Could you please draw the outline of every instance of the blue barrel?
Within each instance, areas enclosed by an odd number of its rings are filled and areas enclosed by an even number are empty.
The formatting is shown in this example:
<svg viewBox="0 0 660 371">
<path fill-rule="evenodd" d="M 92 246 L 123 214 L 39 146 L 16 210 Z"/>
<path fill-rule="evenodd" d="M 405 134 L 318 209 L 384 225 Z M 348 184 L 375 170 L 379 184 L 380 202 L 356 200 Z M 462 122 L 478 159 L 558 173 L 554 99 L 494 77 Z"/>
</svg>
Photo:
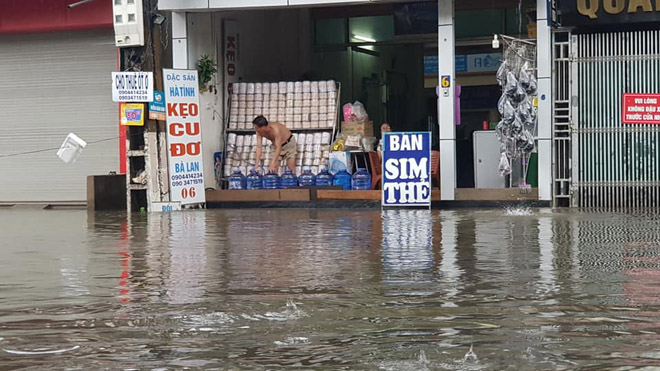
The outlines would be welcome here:
<svg viewBox="0 0 660 371">
<path fill-rule="evenodd" d="M 270 172 L 264 176 L 263 179 L 263 185 L 264 189 L 279 189 L 280 187 L 280 178 L 278 174 L 276 173 Z"/>
<path fill-rule="evenodd" d="M 263 181 L 262 177 L 257 170 L 253 169 L 252 169 L 246 179 L 246 188 L 249 190 L 255 190 L 262 189 L 263 187 Z"/>
<path fill-rule="evenodd" d="M 350 174 L 345 170 L 340 170 L 334 175 L 333 184 L 333 185 L 338 186 L 342 186 L 343 191 L 344 190 L 351 190 L 351 174 Z"/>
<path fill-rule="evenodd" d="M 281 182 L 280 180 L 281 188 L 296 188 L 298 185 L 298 179 L 293 173 L 291 169 L 287 167 L 284 173 L 281 177 Z"/>
<path fill-rule="evenodd" d="M 246 188 L 246 179 L 244 175 L 242 174 L 240 170 L 235 170 L 231 176 L 229 178 L 229 189 L 232 190 L 242 190 Z"/>
<path fill-rule="evenodd" d="M 315 186 L 316 184 L 316 176 L 312 173 L 310 169 L 305 169 L 301 175 L 299 177 L 299 185 L 302 187 L 306 187 Z"/>
<path fill-rule="evenodd" d="M 316 185 L 319 186 L 331 186 L 333 183 L 333 176 L 332 176 L 327 169 L 322 169 L 316 177 Z"/>
<path fill-rule="evenodd" d="M 352 190 L 371 190 L 371 176 L 365 168 L 359 168 L 352 176 L 351 184 Z"/>
</svg>

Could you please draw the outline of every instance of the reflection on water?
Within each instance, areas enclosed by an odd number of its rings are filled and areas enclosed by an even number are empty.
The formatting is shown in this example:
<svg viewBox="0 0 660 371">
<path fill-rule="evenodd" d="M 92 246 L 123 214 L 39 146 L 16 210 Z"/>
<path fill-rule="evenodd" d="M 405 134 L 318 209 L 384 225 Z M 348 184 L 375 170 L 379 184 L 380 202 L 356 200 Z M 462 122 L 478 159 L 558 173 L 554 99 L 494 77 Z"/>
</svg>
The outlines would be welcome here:
<svg viewBox="0 0 660 371">
<path fill-rule="evenodd" d="M 431 210 L 388 210 L 382 212 L 382 226 L 383 234 L 381 250 L 384 275 L 385 282 L 407 284 L 417 281 L 433 281 L 433 268 L 435 261 L 433 254 L 433 240 L 432 236 L 433 228 Z"/>
<path fill-rule="evenodd" d="M 594 213 L 540 209 L 508 210 L 285 210 L 216 210 L 132 216 L 74 211 L 1 210 L 0 252 L 0 369 L 29 368 L 119 369 L 190 368 L 249 369 L 299 368 L 408 370 L 553 369 L 655 366 L 660 355 L 660 288 L 660 215 L 653 213 Z"/>
</svg>

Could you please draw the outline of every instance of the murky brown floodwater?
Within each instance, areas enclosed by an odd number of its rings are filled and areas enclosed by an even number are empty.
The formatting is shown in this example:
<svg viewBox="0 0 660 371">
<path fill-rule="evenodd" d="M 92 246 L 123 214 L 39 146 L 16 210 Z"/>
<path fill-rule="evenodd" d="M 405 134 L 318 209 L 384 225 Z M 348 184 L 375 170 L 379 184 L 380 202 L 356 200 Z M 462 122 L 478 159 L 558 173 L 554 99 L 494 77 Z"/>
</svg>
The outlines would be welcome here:
<svg viewBox="0 0 660 371">
<path fill-rule="evenodd" d="M 180 367 L 254 370 L 288 368 L 394 370 L 487 369 L 498 370 L 565 369 L 660 365 L 660 215 L 653 214 L 596 213 L 536 210 L 522 216 L 505 210 L 409 211 L 291 210 L 217 210 L 136 216 L 128 223 L 122 214 L 89 214 L 85 211 L 0 210 L 0 369 L 171 369 Z"/>
</svg>

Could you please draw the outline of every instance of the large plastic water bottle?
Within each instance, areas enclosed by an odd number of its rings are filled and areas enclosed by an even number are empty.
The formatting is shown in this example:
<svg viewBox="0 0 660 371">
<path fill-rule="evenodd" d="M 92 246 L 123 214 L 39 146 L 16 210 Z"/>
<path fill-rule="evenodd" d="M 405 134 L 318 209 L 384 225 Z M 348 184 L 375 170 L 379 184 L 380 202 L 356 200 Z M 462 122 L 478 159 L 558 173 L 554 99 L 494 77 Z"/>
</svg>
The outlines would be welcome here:
<svg viewBox="0 0 660 371">
<path fill-rule="evenodd" d="M 316 177 L 316 185 L 319 186 L 331 186 L 333 183 L 333 177 L 329 172 L 327 169 L 322 169 Z"/>
<path fill-rule="evenodd" d="M 305 169 L 299 178 L 299 185 L 302 187 L 306 187 L 315 186 L 316 184 L 316 176 L 312 173 L 310 169 Z"/>
<path fill-rule="evenodd" d="M 343 191 L 344 190 L 351 190 L 351 174 L 350 174 L 345 170 L 340 170 L 334 175 L 333 184 L 333 185 L 338 186 L 342 186 Z"/>
<path fill-rule="evenodd" d="M 234 170 L 233 174 L 229 177 L 229 189 L 232 190 L 242 190 L 246 188 L 246 179 L 244 175 L 242 174 L 240 170 Z"/>
<path fill-rule="evenodd" d="M 281 188 L 294 188 L 298 186 L 298 179 L 293 173 L 291 169 L 287 167 L 284 173 L 281 178 Z"/>
<path fill-rule="evenodd" d="M 365 168 L 359 168 L 352 176 L 351 186 L 353 190 L 371 190 L 371 176 Z"/>
<path fill-rule="evenodd" d="M 270 172 L 264 176 L 263 179 L 263 183 L 264 189 L 279 189 L 280 187 L 280 178 L 278 174 L 273 172 Z"/>
<path fill-rule="evenodd" d="M 263 180 L 261 175 L 254 169 L 252 169 L 246 179 L 246 188 L 249 190 L 255 190 L 262 189 L 263 187 Z"/>
</svg>

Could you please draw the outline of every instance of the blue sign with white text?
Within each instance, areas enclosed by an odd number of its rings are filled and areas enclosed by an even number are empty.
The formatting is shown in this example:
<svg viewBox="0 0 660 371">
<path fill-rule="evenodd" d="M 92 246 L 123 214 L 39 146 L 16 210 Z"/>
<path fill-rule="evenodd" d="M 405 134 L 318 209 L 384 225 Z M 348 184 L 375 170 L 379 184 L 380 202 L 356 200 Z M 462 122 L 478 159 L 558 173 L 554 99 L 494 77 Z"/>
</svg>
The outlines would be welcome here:
<svg viewBox="0 0 660 371">
<path fill-rule="evenodd" d="M 428 56 L 424 56 L 424 75 L 427 76 L 437 76 L 438 74 L 438 55 L 426 55 Z"/>
<path fill-rule="evenodd" d="M 382 188 L 382 206 L 403 206 L 430 207 L 431 203 L 431 136 L 429 132 L 407 132 L 405 133 L 385 133 L 383 139 Z"/>
<path fill-rule="evenodd" d="M 148 107 L 149 111 L 161 113 L 165 114 L 165 105 L 164 92 L 156 90 L 154 90 L 154 98 L 153 102 L 150 102 Z"/>
</svg>

